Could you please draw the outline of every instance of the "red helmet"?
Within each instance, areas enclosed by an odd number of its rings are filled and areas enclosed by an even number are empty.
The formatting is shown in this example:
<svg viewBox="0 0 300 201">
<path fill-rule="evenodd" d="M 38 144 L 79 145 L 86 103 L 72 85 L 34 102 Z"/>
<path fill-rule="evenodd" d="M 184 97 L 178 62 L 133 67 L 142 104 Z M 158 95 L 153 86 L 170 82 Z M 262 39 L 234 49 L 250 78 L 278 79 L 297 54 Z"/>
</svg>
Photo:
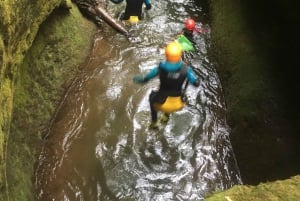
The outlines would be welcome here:
<svg viewBox="0 0 300 201">
<path fill-rule="evenodd" d="M 193 30 L 195 27 L 195 21 L 192 19 L 190 18 L 186 20 L 185 24 L 185 28 L 189 30 Z"/>
</svg>

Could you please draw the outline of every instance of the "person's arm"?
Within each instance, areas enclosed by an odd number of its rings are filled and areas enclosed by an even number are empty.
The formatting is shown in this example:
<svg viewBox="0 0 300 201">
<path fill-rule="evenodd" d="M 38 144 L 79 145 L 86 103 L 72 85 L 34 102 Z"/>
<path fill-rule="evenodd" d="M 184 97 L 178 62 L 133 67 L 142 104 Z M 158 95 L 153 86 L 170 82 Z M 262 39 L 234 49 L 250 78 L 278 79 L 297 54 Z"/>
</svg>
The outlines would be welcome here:
<svg viewBox="0 0 300 201">
<path fill-rule="evenodd" d="M 145 75 L 138 75 L 134 76 L 133 81 L 137 83 L 144 83 L 157 76 L 158 74 L 158 67 L 156 67 L 151 70 Z"/>
<path fill-rule="evenodd" d="M 118 4 L 122 2 L 124 0 L 109 0 L 112 2 L 116 4 Z"/>
<path fill-rule="evenodd" d="M 188 67 L 187 72 L 187 77 L 188 81 L 194 85 L 194 86 L 198 87 L 200 84 L 200 82 L 197 76 L 194 71 L 193 71 L 191 67 Z"/>
<path fill-rule="evenodd" d="M 204 28 L 196 28 L 193 30 L 197 33 L 207 34 L 207 30 Z"/>
<path fill-rule="evenodd" d="M 145 6 L 146 4 L 146 9 L 149 10 L 152 8 L 151 1 L 149 0 L 144 0 Z"/>
</svg>

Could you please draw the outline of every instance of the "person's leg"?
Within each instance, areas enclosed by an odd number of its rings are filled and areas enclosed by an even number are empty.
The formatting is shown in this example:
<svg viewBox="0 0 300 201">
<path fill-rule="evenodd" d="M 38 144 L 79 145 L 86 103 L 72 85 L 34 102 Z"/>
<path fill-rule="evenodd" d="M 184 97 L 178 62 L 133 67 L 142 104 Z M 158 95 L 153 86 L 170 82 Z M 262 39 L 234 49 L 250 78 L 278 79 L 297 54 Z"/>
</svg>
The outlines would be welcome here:
<svg viewBox="0 0 300 201">
<path fill-rule="evenodd" d="M 152 122 L 157 122 L 157 112 L 154 108 L 154 104 L 157 102 L 155 100 L 158 93 L 159 92 L 153 91 L 150 93 L 149 99 L 151 114 L 151 118 Z"/>
<path fill-rule="evenodd" d="M 144 13 L 143 12 L 138 16 L 139 20 L 143 20 L 144 18 Z"/>
<path fill-rule="evenodd" d="M 164 113 L 160 118 L 160 122 L 165 123 L 167 123 L 169 119 L 170 114 L 166 113 Z"/>
<path fill-rule="evenodd" d="M 120 17 L 120 20 L 128 20 L 130 16 L 129 16 L 125 14 L 127 13 L 123 12 Z"/>
</svg>

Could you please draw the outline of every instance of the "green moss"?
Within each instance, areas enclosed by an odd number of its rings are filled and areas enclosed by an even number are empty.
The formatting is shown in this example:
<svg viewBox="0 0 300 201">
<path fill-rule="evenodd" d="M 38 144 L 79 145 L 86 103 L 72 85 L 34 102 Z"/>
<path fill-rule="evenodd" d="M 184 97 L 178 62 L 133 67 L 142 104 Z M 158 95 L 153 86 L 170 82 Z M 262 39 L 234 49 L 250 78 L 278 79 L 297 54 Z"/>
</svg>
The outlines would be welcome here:
<svg viewBox="0 0 300 201">
<path fill-rule="evenodd" d="M 13 108 L 14 87 L 15 77 L 18 71 L 18 67 L 23 59 L 25 51 L 29 48 L 38 29 L 33 24 L 40 23 L 59 2 L 61 0 L 42 0 L 34 4 L 29 3 L 27 0 L 8 0 L 0 1 L 0 46 L 0 115 L 0 156 L 1 154 L 0 163 L 0 200 L 7 200 L 7 186 L 6 169 L 8 169 L 6 165 L 7 148 L 7 144 L 9 137 L 10 127 Z M 39 10 L 32 10 L 33 8 L 46 6 L 49 13 L 44 13 L 44 15 L 40 15 Z"/>
<path fill-rule="evenodd" d="M 288 37 L 280 38 L 282 30 L 278 28 L 278 21 L 274 24 L 273 15 L 278 16 L 278 10 L 271 8 L 269 4 L 258 1 L 239 2 L 235 1 L 210 1 L 212 21 L 211 25 L 212 33 L 212 47 L 210 51 L 216 63 L 216 67 L 224 89 L 227 107 L 228 122 L 232 130 L 230 136 L 244 184 L 254 184 L 288 178 L 299 173 L 299 117 L 290 114 L 297 113 L 298 103 L 293 105 L 295 96 L 287 96 L 286 90 L 296 94 L 298 87 L 284 87 L 287 83 L 294 82 L 289 80 L 295 75 L 278 76 L 281 72 L 285 72 L 287 59 L 294 54 L 294 49 L 286 49 L 288 42 Z M 235 192 L 242 191 L 237 197 L 231 190 L 215 195 L 212 200 L 228 200 L 224 197 L 230 195 L 231 200 L 294 200 L 299 195 L 284 189 L 285 183 L 289 186 L 289 180 L 281 183 L 283 191 L 277 192 L 279 185 L 270 193 L 273 183 L 261 184 L 257 187 L 238 186 L 233 188 Z M 276 6 L 281 9 L 282 4 L 287 8 L 286 12 L 294 11 L 293 5 L 288 6 L 282 1 L 277 1 Z M 281 13 L 277 20 L 285 21 L 286 14 Z M 299 190 L 299 177 L 294 184 Z M 288 19 L 287 22 L 294 22 L 296 19 Z M 290 51 L 282 54 L 282 49 Z M 243 196 L 249 192 L 249 198 Z M 281 61 L 285 66 L 280 66 Z M 261 13 L 256 11 L 261 9 Z M 293 36 L 293 31 L 290 35 Z"/>
<path fill-rule="evenodd" d="M 50 17 L 40 26 L 41 23 L 50 12 L 59 4 L 59 0 L 55 1 L 41 1 L 33 6 L 31 3 L 26 3 L 23 1 L 13 1 L 5 2 L 1 1 L 0 6 L 0 15 L 3 15 L 6 20 L 0 23 L 0 36 L 1 40 L 0 53 L 4 56 L 0 57 L 4 61 L 1 70 L 0 89 L 0 101 L 1 105 L 0 120 L 0 144 L 0 154 L 4 154 L 4 149 L 7 143 L 7 160 L 1 159 L 0 188 L 1 186 L 0 200 L 14 200 L 18 201 L 27 200 L 34 200 L 33 187 L 33 181 L 34 165 L 37 155 L 37 149 L 48 123 L 65 89 L 78 71 L 81 62 L 83 62 L 90 50 L 93 40 L 93 35 L 96 29 L 95 25 L 82 17 L 76 6 L 73 6 L 71 10 L 60 9 L 56 9 Z M 14 13 L 11 12 L 11 6 L 14 6 Z M 12 124 L 10 122 L 13 115 Z M 39 32 L 36 37 L 37 29 Z M 68 4 L 72 5 L 69 0 Z"/>
<path fill-rule="evenodd" d="M 1 99 L 1 104 L 6 106 L 6 110 L 2 110 L 0 114 L 1 114 L 0 118 L 0 122 L 10 121 L 10 117 L 11 113 L 10 113 L 12 110 L 13 96 L 12 87 L 11 89 L 12 84 L 11 80 L 7 79 L 3 79 L 5 80 L 2 80 L 1 92 L 1 96 L 0 101 Z M 3 150 L 1 153 L 2 156 L 3 152 Z"/>
<path fill-rule="evenodd" d="M 13 101 L 12 85 L 11 80 L 7 79 L 3 79 L 5 80 L 1 80 L 2 82 L 0 94 L 0 105 L 1 103 L 0 109 L 1 107 L 0 116 L 0 146 L 0 162 L 1 160 L 0 167 L 0 172 L 1 170 L 0 179 L 0 188 L 4 190 L 7 185 L 6 176 L 6 161 L 5 163 L 7 153 L 6 152 L 6 145 L 8 140 L 8 136 L 6 132 L 7 131 L 9 131 L 9 127 L 11 119 L 11 116 Z M 2 200 L 1 197 L 6 195 L 8 191 L 2 191 L 2 195 L 0 195 L 0 200 Z"/>
<path fill-rule="evenodd" d="M 238 201 L 242 200 L 243 201 L 295 201 L 299 199 L 300 195 L 300 190 L 299 192 L 300 184 L 300 176 L 296 176 L 289 179 L 281 181 L 262 183 L 256 186 L 242 186 L 238 185 L 225 192 L 216 193 L 216 194 L 210 197 L 205 199 L 205 201 Z"/>
<path fill-rule="evenodd" d="M 213 10 L 212 14 L 216 20 L 213 21 L 212 28 L 213 30 L 212 35 L 215 52 L 215 57 L 220 65 L 216 66 L 224 86 L 228 109 L 231 115 L 229 121 L 234 122 L 244 118 L 255 119 L 256 114 L 260 104 L 266 91 L 270 89 L 265 79 L 266 73 L 264 66 L 266 66 L 266 62 L 262 60 L 261 53 L 256 49 L 255 44 L 249 36 L 249 31 L 238 3 L 229 2 L 227 3 L 220 2 L 213 2 Z"/>
</svg>

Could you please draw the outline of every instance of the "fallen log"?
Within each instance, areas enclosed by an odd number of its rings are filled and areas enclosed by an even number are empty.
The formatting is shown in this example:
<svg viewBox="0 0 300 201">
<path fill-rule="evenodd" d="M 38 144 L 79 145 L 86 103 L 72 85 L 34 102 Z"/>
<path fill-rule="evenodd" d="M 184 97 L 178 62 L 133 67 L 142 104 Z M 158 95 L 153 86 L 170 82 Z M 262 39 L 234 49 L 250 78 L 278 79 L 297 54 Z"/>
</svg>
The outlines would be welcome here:
<svg viewBox="0 0 300 201">
<path fill-rule="evenodd" d="M 128 32 L 126 28 L 119 22 L 108 13 L 105 9 L 100 6 L 96 6 L 93 8 L 97 15 L 98 14 L 101 18 L 104 21 L 117 31 L 125 35 L 128 35 Z"/>
<path fill-rule="evenodd" d="M 124 26 L 110 15 L 105 8 L 107 4 L 106 5 L 107 0 L 72 0 L 78 7 L 83 14 L 90 19 L 92 19 L 97 25 L 101 25 L 101 22 L 104 21 L 113 28 L 117 31 L 127 36 L 128 32 Z"/>
</svg>

